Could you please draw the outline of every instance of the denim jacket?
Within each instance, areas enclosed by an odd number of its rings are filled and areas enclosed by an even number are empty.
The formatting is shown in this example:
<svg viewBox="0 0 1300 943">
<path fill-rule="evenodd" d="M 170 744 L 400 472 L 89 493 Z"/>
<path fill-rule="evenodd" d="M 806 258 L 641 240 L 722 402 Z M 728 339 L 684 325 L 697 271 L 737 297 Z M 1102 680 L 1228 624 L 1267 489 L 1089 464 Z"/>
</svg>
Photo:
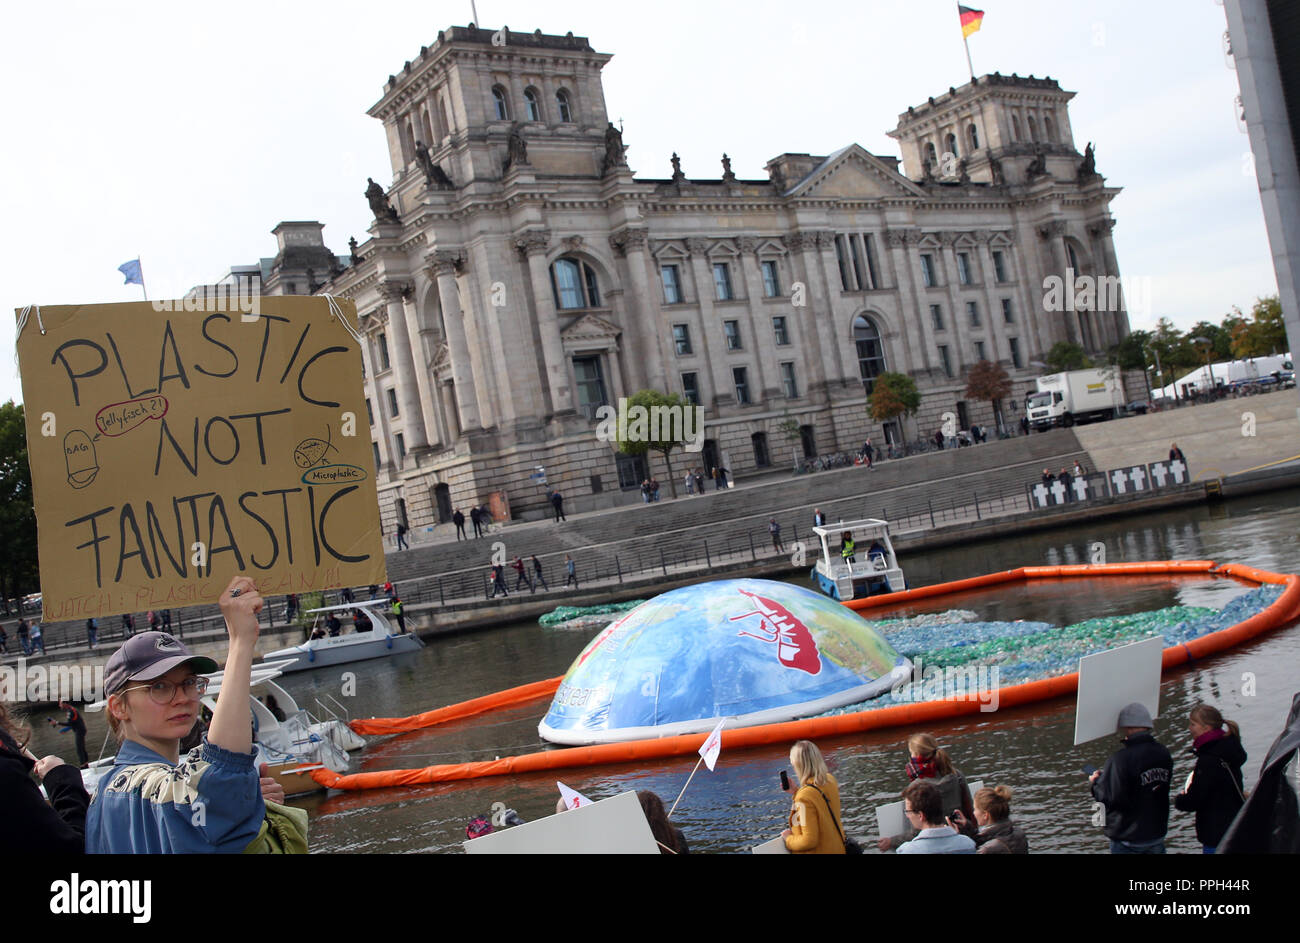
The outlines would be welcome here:
<svg viewBox="0 0 1300 943">
<path fill-rule="evenodd" d="M 86 852 L 92 854 L 125 853 L 240 853 L 257 837 L 266 813 L 254 753 L 237 754 L 206 742 L 175 764 L 144 746 L 129 740 L 123 743 L 110 773 L 101 778 L 86 819 Z"/>
</svg>

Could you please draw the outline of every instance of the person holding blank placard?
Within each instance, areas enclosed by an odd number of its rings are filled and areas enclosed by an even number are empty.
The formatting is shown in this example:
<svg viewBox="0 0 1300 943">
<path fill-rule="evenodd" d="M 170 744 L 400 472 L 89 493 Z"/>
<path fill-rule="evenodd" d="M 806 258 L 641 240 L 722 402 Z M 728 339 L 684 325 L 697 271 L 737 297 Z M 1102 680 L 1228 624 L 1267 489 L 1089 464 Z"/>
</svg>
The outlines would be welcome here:
<svg viewBox="0 0 1300 943">
<path fill-rule="evenodd" d="M 1092 771 L 1090 778 L 1092 795 L 1105 809 L 1105 834 L 1110 838 L 1111 854 L 1164 854 L 1169 808 L 1169 790 L 1172 773 L 1172 759 L 1167 749 L 1153 739 L 1151 714 L 1143 704 L 1134 702 L 1121 709 L 1117 723 L 1117 732 L 1122 734 L 1123 748 L 1112 755 L 1101 770 Z"/>
</svg>

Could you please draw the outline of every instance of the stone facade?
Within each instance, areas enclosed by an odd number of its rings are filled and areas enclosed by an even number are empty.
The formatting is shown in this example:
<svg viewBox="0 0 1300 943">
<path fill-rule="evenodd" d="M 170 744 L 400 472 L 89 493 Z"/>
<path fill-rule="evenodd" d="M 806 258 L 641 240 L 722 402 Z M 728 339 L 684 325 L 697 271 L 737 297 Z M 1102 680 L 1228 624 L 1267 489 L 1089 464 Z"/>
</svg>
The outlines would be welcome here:
<svg viewBox="0 0 1300 943">
<path fill-rule="evenodd" d="M 540 466 L 576 509 L 623 500 L 619 463 L 609 444 L 596 441 L 594 408 L 645 388 L 694 396 L 706 410 L 705 453 L 675 453 L 673 466 L 724 464 L 736 475 L 788 464 L 807 447 L 825 453 L 931 434 L 947 411 L 991 427 L 990 403 L 962 403 L 967 369 L 982 359 L 1001 361 L 1022 390 L 1053 343 L 1067 339 L 1101 352 L 1128 333 L 1125 312 L 1044 312 L 1042 283 L 1049 273 L 1118 276 L 1108 206 L 1115 194 L 1072 144 L 1065 92 L 1052 80 L 988 75 L 899 115 L 902 162 L 850 145 L 829 156 L 785 153 L 767 163 L 767 179 L 737 180 L 724 156 L 717 178 L 687 177 L 675 155 L 670 178 L 636 177 L 606 112 L 600 74 L 610 56 L 594 51 L 585 38 L 455 27 L 389 79 L 370 114 L 383 122 L 389 142 L 394 184 L 373 203 L 377 219 L 350 264 L 320 289 L 356 301 L 365 342 L 366 383 L 385 529 L 402 516 L 416 529 L 505 491 L 515 514 L 545 512 L 545 490 L 528 478 Z M 923 407 L 900 428 L 868 421 L 865 399 L 873 377 L 886 370 L 912 375 L 923 394 Z M 644 471 L 623 459 L 622 485 L 634 488 Z M 657 455 L 650 470 L 667 482 Z"/>
</svg>

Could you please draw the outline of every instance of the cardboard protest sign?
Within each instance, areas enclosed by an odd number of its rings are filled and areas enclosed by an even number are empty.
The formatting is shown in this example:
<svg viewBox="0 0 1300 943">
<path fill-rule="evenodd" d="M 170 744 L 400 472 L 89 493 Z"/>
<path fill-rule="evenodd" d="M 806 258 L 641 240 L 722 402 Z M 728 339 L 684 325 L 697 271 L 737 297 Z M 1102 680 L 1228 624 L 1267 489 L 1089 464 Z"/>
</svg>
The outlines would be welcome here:
<svg viewBox="0 0 1300 943">
<path fill-rule="evenodd" d="M 284 594 L 385 582 L 384 560 L 358 344 L 323 297 L 257 298 L 257 314 L 173 302 L 41 307 L 40 324 L 29 319 L 18 340 L 38 536 L 44 620 L 56 621 L 213 602 L 237 572 L 252 577 L 263 594 Z M 338 311 L 355 325 L 355 307 L 337 300 Z"/>
<path fill-rule="evenodd" d="M 635 792 L 629 791 L 606 799 L 586 804 L 524 824 L 466 841 L 462 847 L 469 854 L 661 854 Z"/>
<path fill-rule="evenodd" d="M 1080 658 L 1074 744 L 1079 745 L 1099 738 L 1115 735 L 1118 715 L 1124 706 L 1136 702 L 1144 704 L 1154 719 L 1158 714 L 1159 693 L 1164 643 L 1163 636 L 1154 636 L 1144 640 Z"/>
</svg>

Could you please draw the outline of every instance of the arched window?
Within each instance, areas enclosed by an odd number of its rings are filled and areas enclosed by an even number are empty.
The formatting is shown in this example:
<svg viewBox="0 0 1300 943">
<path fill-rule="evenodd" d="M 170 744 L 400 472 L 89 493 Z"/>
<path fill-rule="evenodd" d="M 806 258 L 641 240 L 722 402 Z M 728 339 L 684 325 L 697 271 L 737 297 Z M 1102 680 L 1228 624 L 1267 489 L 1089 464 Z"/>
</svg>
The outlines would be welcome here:
<svg viewBox="0 0 1300 943">
<path fill-rule="evenodd" d="M 969 146 L 971 151 L 979 150 L 979 142 L 977 129 L 975 124 L 968 125 L 967 134 Z"/>
<path fill-rule="evenodd" d="M 1045 115 L 1043 120 L 1044 122 L 1044 129 L 1045 135 L 1048 141 L 1053 142 L 1057 141 L 1054 123 L 1050 115 Z"/>
<path fill-rule="evenodd" d="M 1013 114 L 1011 117 L 1011 133 L 1013 142 L 1018 142 L 1021 137 L 1021 131 L 1020 122 L 1018 116 Z"/>
<path fill-rule="evenodd" d="M 1036 122 L 1032 115 L 1027 117 L 1027 124 L 1029 140 L 1032 142 L 1038 142 Z"/>
<path fill-rule="evenodd" d="M 449 118 L 446 102 L 445 98 L 440 98 L 440 107 L 443 124 L 443 135 L 450 135 L 454 130 Z"/>
<path fill-rule="evenodd" d="M 1082 269 L 1079 263 L 1078 257 L 1072 244 L 1067 241 L 1066 244 L 1067 260 L 1070 267 L 1076 275 L 1080 273 Z"/>
<path fill-rule="evenodd" d="M 932 142 L 926 144 L 926 161 L 928 166 L 933 170 L 937 165 L 937 155 L 935 146 Z"/>
<path fill-rule="evenodd" d="M 501 120 L 509 120 L 509 114 L 505 92 L 501 86 L 493 86 L 492 93 L 496 119 Z"/>
<path fill-rule="evenodd" d="M 563 123 L 570 123 L 573 121 L 569 95 L 564 89 L 558 90 L 555 97 L 559 116 L 559 120 Z"/>
<path fill-rule="evenodd" d="M 887 370 L 879 332 L 873 322 L 863 315 L 858 315 L 853 322 L 853 336 L 857 352 L 860 375 L 866 394 L 871 393 L 875 378 Z"/>
<path fill-rule="evenodd" d="M 577 309 L 600 306 L 600 296 L 595 272 L 589 264 L 570 258 L 561 258 L 551 265 L 551 278 L 557 309 Z"/>
<path fill-rule="evenodd" d="M 408 117 L 402 124 L 402 142 L 404 162 L 409 163 L 414 160 L 414 136 L 411 122 Z"/>
<path fill-rule="evenodd" d="M 530 87 L 524 91 L 527 120 L 541 122 L 542 118 L 540 105 L 536 91 Z"/>
<path fill-rule="evenodd" d="M 421 124 L 424 136 L 424 142 L 430 146 L 436 147 L 438 141 L 434 139 L 430 122 L 430 118 L 427 108 L 421 108 Z"/>
<path fill-rule="evenodd" d="M 958 144 L 955 134 L 949 133 L 945 138 L 945 148 L 946 152 L 952 154 L 954 159 L 959 157 Z"/>
</svg>

